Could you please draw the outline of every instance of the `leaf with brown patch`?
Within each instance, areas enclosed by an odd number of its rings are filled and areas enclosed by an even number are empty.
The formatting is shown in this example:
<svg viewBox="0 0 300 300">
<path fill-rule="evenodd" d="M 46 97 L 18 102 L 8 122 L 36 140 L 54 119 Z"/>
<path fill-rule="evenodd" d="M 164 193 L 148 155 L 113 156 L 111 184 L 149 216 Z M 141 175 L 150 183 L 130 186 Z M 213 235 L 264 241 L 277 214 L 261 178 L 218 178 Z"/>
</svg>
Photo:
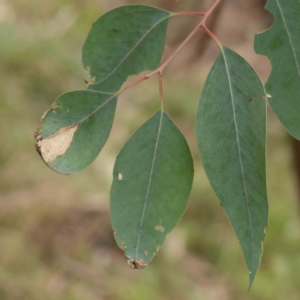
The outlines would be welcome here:
<svg viewBox="0 0 300 300">
<path fill-rule="evenodd" d="M 69 174 L 80 170 L 88 166 L 98 155 L 105 143 L 109 135 L 112 125 L 117 101 L 117 97 L 112 94 L 105 94 L 95 91 L 76 91 L 67 93 L 62 95 L 55 101 L 50 110 L 45 113 L 43 117 L 41 126 L 35 134 L 36 148 L 42 158 L 48 166 L 57 172 L 63 174 Z"/>
</svg>

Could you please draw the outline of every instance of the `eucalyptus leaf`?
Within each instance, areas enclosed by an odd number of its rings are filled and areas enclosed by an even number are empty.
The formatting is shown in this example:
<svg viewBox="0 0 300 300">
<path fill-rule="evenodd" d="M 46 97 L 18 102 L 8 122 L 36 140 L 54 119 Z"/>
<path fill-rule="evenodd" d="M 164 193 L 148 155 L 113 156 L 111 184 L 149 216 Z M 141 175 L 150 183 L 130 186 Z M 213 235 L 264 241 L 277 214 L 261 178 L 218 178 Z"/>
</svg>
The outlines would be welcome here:
<svg viewBox="0 0 300 300">
<path fill-rule="evenodd" d="M 185 138 L 167 114 L 160 110 L 137 131 L 125 145 L 121 151 L 116 161 L 113 174 L 113 182 L 111 190 L 111 211 L 112 225 L 117 243 L 125 253 L 132 268 L 142 268 L 149 263 L 163 244 L 167 234 L 176 226 L 183 214 L 187 204 L 193 180 L 193 162 L 190 151 Z"/>
<path fill-rule="evenodd" d="M 129 75 L 134 75 L 146 70 L 151 70 L 158 67 L 163 53 L 165 42 L 167 29 L 169 18 L 174 15 L 170 12 L 149 6 L 139 5 L 130 5 L 117 8 L 105 14 L 96 21 L 93 25 L 83 47 L 82 59 L 84 67 L 90 72 L 91 78 L 91 83 L 89 89 L 107 92 L 117 92 Z"/>
<path fill-rule="evenodd" d="M 83 169 L 89 165 L 96 158 L 106 142 L 112 126 L 117 102 L 117 97 L 112 94 L 106 94 L 94 91 L 84 90 L 80 91 L 75 91 L 63 94 L 55 101 L 50 110 L 48 110 L 42 118 L 42 124 L 36 133 L 36 146 L 38 151 L 45 162 L 48 166 L 57 172 L 63 174 L 69 174 Z"/>
<path fill-rule="evenodd" d="M 272 27 L 268 30 L 260 34 L 256 35 L 255 44 L 255 49 L 257 53 L 267 56 L 270 60 L 272 65 L 272 72 L 265 86 L 267 93 L 270 95 L 269 102 L 273 110 L 283 125 L 295 138 L 300 139 L 300 73 L 300 11 L 300 2 L 297 0 L 268 0 L 266 7 L 275 16 L 275 21 Z"/>
<path fill-rule="evenodd" d="M 266 138 L 266 97 L 263 85 L 252 67 L 240 56 L 226 47 L 221 47 L 221 51 L 206 81 L 199 104 L 196 123 L 197 140 L 202 163 L 212 186 L 222 205 L 235 231 L 241 246 L 249 272 L 250 289 L 259 266 L 263 250 L 263 243 L 268 222 L 268 208 L 266 182 L 265 148 Z"/>
</svg>

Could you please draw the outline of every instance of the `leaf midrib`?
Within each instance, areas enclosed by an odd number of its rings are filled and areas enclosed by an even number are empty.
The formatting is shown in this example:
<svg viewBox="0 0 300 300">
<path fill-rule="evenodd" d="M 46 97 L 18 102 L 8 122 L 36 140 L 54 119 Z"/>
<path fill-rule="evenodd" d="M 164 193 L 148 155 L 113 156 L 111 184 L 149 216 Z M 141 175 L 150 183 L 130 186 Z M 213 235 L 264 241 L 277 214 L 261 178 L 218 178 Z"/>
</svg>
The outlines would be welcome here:
<svg viewBox="0 0 300 300">
<path fill-rule="evenodd" d="M 248 211 L 248 215 L 250 226 L 251 238 L 252 246 L 252 250 L 251 257 L 252 255 L 251 267 L 251 271 L 254 271 L 253 266 L 254 268 L 254 240 L 252 226 L 252 222 L 251 213 L 249 207 L 249 201 L 248 196 L 245 179 L 244 170 L 242 163 L 242 159 L 240 146 L 240 142 L 239 137 L 238 128 L 235 111 L 234 108 L 234 99 L 232 85 L 230 77 L 229 70 L 226 58 L 223 47 L 221 49 L 222 54 L 223 54 L 226 72 L 228 78 L 228 82 L 230 91 L 233 114 L 234 122 L 235 127 L 237 144 L 238 148 L 239 158 L 242 175 L 245 194 L 247 210 Z"/>
<path fill-rule="evenodd" d="M 138 236 L 136 250 L 135 259 L 138 259 L 139 255 L 140 238 L 141 238 L 143 224 L 146 210 L 148 202 L 148 198 L 150 190 L 150 186 L 151 186 L 153 172 L 156 158 L 157 154 L 158 145 L 161 132 L 163 115 L 163 111 L 161 108 L 161 114 L 160 118 L 158 131 L 157 135 L 155 148 L 152 161 L 151 168 L 150 172 L 148 185 L 147 187 L 147 191 L 145 197 L 143 210 L 140 224 L 140 228 Z"/>
<path fill-rule="evenodd" d="M 295 60 L 299 76 L 300 76 L 300 65 L 298 61 L 294 45 L 293 44 L 290 32 L 289 32 L 288 28 L 283 12 L 282 8 L 280 4 L 279 0 L 276 0 L 276 2 L 278 6 L 282 19 L 283 23 L 287 33 L 292 50 Z"/>
<path fill-rule="evenodd" d="M 62 127 L 55 133 L 48 136 L 45 138 L 49 138 L 57 135 L 60 134 L 59 131 L 62 128 L 66 128 L 70 129 L 80 124 L 89 118 L 104 106 L 107 104 L 116 97 L 118 96 L 118 93 L 110 94 L 113 95 L 104 102 L 88 115 L 79 121 L 73 124 L 68 126 Z M 101 92 L 93 90 L 83 90 L 89 92 L 102 94 Z M 109 93 L 104 93 L 107 94 Z"/>
</svg>

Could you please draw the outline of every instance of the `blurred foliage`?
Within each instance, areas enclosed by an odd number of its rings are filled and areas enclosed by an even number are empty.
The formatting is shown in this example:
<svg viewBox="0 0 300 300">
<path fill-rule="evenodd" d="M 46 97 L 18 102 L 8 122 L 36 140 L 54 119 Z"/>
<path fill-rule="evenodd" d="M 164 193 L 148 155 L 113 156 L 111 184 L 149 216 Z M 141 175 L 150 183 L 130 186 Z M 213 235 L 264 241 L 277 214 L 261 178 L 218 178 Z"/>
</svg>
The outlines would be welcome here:
<svg viewBox="0 0 300 300">
<path fill-rule="evenodd" d="M 268 180 L 270 207 L 270 219 L 262 263 L 250 294 L 246 293 L 248 275 L 238 243 L 231 227 L 208 183 L 198 156 L 194 131 L 194 121 L 197 102 L 208 71 L 217 53 L 217 48 L 212 44 L 202 59 L 187 63 L 189 55 L 196 44 L 191 43 L 166 70 L 165 82 L 166 108 L 188 139 L 195 161 L 195 178 L 192 194 L 186 214 L 173 233 L 169 235 L 161 252 L 145 270 L 139 271 L 129 269 L 122 252 L 114 243 L 109 214 L 109 190 L 112 179 L 112 169 L 116 155 L 130 135 L 149 117 L 157 110 L 159 103 L 156 79 L 152 79 L 128 91 L 121 97 L 111 137 L 97 160 L 87 169 L 71 176 L 58 175 L 45 166 L 34 149 L 33 134 L 39 124 L 40 117 L 58 95 L 67 91 L 85 88 L 84 79 L 88 77 L 81 65 L 81 47 L 93 22 L 108 9 L 121 4 L 126 1 L 74 1 L 46 2 L 13 0 L 0 2 L 0 133 L 1 137 L 0 160 L 0 262 L 0 300 L 79 300 L 192 299 L 217 300 L 253 299 L 264 300 L 299 299 L 300 281 L 298 274 L 300 269 L 300 231 L 298 202 L 291 158 L 290 139 L 270 110 L 268 126 Z M 268 75 L 262 72 L 269 69 L 266 61 L 250 52 L 254 33 L 263 28 L 264 24 L 258 24 L 257 18 L 250 21 L 245 16 L 250 14 L 249 8 L 239 5 L 239 24 L 233 16 L 231 24 L 221 16 L 219 28 L 226 33 L 220 35 L 228 46 L 236 45 L 236 50 L 257 66 L 263 77 Z M 183 10 L 195 9 L 196 1 L 169 1 Z M 223 16 L 235 11 L 236 2 L 227 0 L 225 4 Z M 176 35 L 170 30 L 166 53 L 177 43 Z M 232 28 L 245 31 L 245 36 L 235 35 Z M 231 28 L 230 34 L 226 31 L 224 23 Z M 191 23 L 182 28 L 182 36 Z M 139 1 L 148 4 L 154 1 Z"/>
</svg>

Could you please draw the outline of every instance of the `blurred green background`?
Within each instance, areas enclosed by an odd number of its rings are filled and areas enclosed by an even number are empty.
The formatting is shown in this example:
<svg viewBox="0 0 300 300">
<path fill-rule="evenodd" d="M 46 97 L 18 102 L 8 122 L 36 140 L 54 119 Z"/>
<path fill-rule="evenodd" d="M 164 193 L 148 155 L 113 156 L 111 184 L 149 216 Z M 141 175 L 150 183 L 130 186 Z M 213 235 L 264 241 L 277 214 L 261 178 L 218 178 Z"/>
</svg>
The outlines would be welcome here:
<svg viewBox="0 0 300 300">
<path fill-rule="evenodd" d="M 293 166 L 295 157 L 291 139 L 268 108 L 268 135 L 267 166 L 270 209 L 270 218 L 262 263 L 251 292 L 247 294 L 248 274 L 238 242 L 226 217 L 208 182 L 198 156 L 194 131 L 194 122 L 197 103 L 206 77 L 218 53 L 218 48 L 200 32 L 166 69 L 164 82 L 166 109 L 186 136 L 195 160 L 195 179 L 188 208 L 181 222 L 168 237 L 163 248 L 147 268 L 139 271 L 130 269 L 122 252 L 115 244 L 109 218 L 109 193 L 115 157 L 133 132 L 159 108 L 159 98 L 156 78 L 142 83 L 123 94 L 120 99 L 112 132 L 107 144 L 95 162 L 85 170 L 71 176 L 58 175 L 46 167 L 35 151 L 33 133 L 39 125 L 40 117 L 60 94 L 74 89 L 85 89 L 84 79 L 88 76 L 81 66 L 81 48 L 93 22 L 109 9 L 138 1 L 80 0 L 45 1 L 29 0 L 0 0 L 0 233 L 0 300 L 148 300 L 157 299 L 220 300 L 251 299 L 265 300 L 300 299 L 300 238 L 298 182 Z M 254 34 L 268 27 L 272 22 L 272 17 L 263 8 L 262 0 L 241 1 L 225 0 L 209 23 L 223 43 L 249 60 L 264 81 L 270 72 L 270 65 L 267 59 L 256 55 L 252 49 Z M 198 21 L 198 17 L 182 17 L 171 20 L 165 57 L 177 46 Z M 137 3 L 157 5 L 162 8 L 176 10 L 202 10 L 209 7 L 212 1 L 172 1 L 141 1 Z"/>
</svg>

